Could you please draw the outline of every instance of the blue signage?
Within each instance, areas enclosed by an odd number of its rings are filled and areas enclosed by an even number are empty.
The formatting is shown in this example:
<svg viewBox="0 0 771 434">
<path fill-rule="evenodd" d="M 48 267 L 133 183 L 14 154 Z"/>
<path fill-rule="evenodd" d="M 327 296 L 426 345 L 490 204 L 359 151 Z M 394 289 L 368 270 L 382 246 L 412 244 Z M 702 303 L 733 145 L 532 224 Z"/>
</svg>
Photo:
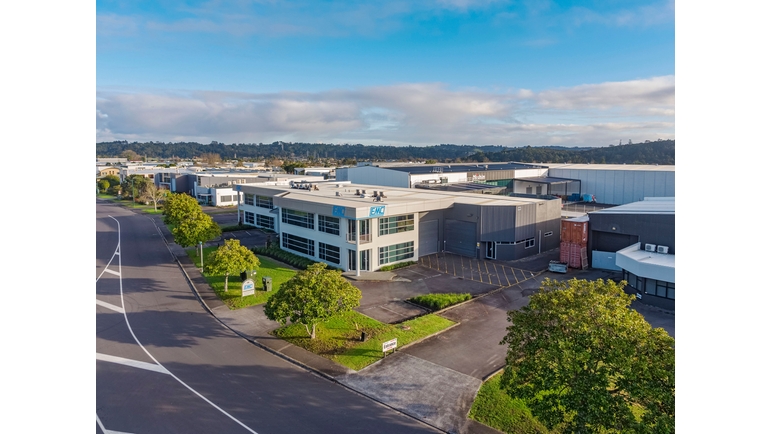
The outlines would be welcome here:
<svg viewBox="0 0 771 434">
<path fill-rule="evenodd" d="M 342 206 L 333 206 L 333 211 L 332 209 L 333 216 L 341 217 L 345 217 L 346 208 Z"/>
<path fill-rule="evenodd" d="M 383 216 L 385 215 L 385 212 L 386 206 L 372 206 L 374 207 L 370 207 L 370 211 L 369 215 L 370 217 Z"/>
<path fill-rule="evenodd" d="M 235 187 L 236 191 L 240 191 L 238 192 L 242 191 L 241 189 L 241 185 L 237 184 Z"/>
</svg>

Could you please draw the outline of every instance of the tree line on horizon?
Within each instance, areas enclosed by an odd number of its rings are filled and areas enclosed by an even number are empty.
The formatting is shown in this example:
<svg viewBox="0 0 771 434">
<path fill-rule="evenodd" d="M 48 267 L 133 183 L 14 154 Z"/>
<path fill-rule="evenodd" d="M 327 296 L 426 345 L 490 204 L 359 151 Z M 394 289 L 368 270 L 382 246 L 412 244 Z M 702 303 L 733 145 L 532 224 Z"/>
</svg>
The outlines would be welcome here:
<svg viewBox="0 0 771 434">
<path fill-rule="evenodd" d="M 354 164 L 358 161 L 403 161 L 428 160 L 440 163 L 489 162 L 514 161 L 528 163 L 543 163 L 646 164 L 675 165 L 675 140 L 656 140 L 622 145 L 593 148 L 571 148 L 556 146 L 535 147 L 531 146 L 512 148 L 501 146 L 480 146 L 445 144 L 421 147 L 411 146 L 373 146 L 342 144 L 275 142 L 268 144 L 226 144 L 214 141 L 207 145 L 194 142 L 165 143 L 161 142 L 130 142 L 124 141 L 102 142 L 96 144 L 96 153 L 99 158 L 118 157 L 124 155 L 138 156 L 142 158 L 170 160 L 177 159 L 186 160 L 208 156 L 218 156 L 223 160 L 258 161 L 270 160 L 307 161 L 314 165 Z"/>
</svg>

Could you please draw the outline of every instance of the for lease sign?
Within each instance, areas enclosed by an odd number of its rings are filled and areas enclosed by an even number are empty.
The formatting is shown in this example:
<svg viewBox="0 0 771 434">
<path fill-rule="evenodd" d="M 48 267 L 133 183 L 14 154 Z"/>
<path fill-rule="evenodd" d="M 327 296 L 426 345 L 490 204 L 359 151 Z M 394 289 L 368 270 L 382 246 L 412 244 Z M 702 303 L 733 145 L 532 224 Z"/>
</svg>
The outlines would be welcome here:
<svg viewBox="0 0 771 434">
<path fill-rule="evenodd" d="M 397 340 L 395 337 L 394 339 L 387 341 L 382 344 L 383 352 L 385 352 L 396 348 L 397 346 Z"/>
</svg>

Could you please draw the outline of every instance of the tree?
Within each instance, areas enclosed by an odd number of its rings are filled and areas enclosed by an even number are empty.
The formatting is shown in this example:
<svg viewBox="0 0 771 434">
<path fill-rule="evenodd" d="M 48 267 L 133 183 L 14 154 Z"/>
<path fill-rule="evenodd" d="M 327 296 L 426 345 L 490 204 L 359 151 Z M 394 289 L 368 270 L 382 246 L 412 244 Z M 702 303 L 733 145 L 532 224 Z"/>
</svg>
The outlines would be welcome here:
<svg viewBox="0 0 771 434">
<path fill-rule="evenodd" d="M 141 199 L 147 202 L 152 202 L 154 206 L 154 210 L 157 211 L 158 203 L 162 202 L 168 193 L 168 190 L 161 188 L 157 186 L 153 183 L 149 183 L 145 188 L 142 194 Z"/>
<path fill-rule="evenodd" d="M 225 284 L 224 288 L 227 292 L 229 275 L 239 273 L 248 270 L 256 269 L 260 264 L 259 260 L 253 252 L 244 246 L 241 245 L 239 240 L 235 239 L 228 240 L 214 252 L 207 257 L 207 261 L 204 266 L 206 273 L 225 276 Z"/>
<path fill-rule="evenodd" d="M 361 291 L 347 281 L 339 270 L 331 270 L 323 263 L 316 263 L 307 267 L 307 269 L 298 273 L 282 285 L 279 289 L 266 303 L 264 309 L 267 318 L 278 322 L 283 325 L 287 323 L 287 319 L 294 323 L 302 323 L 312 340 L 316 338 L 316 325 L 337 314 L 349 311 L 358 306 L 361 298 Z"/>
<path fill-rule="evenodd" d="M 195 245 L 199 242 L 203 242 L 221 235 L 221 230 L 211 217 L 202 211 L 197 201 L 190 196 L 180 193 L 168 195 L 164 204 L 164 223 L 174 226 L 171 231 L 174 237 L 174 241 L 182 247 L 186 247 Z"/>
<path fill-rule="evenodd" d="M 512 325 L 507 328 L 507 334 L 501 343 L 509 346 L 501 386 L 510 396 L 525 400 L 533 414 L 550 429 L 558 429 L 564 432 L 640 432 L 665 433 L 674 432 L 675 373 L 674 340 L 661 328 L 653 329 L 640 314 L 629 308 L 634 297 L 623 292 L 626 282 L 573 280 L 562 282 L 546 279 L 540 291 L 532 296 L 528 306 L 519 311 L 510 311 L 507 316 Z M 632 412 L 633 405 L 644 412 L 638 421 Z"/>
<path fill-rule="evenodd" d="M 205 153 L 201 154 L 199 158 L 200 158 L 202 162 L 208 165 L 214 165 L 220 162 L 221 161 L 221 157 L 219 154 L 215 153 Z"/>
<path fill-rule="evenodd" d="M 107 191 L 110 187 L 110 182 L 104 179 L 101 179 L 97 181 L 97 185 L 100 192 L 103 193 L 107 192 Z"/>
<path fill-rule="evenodd" d="M 136 197 L 140 196 L 147 186 L 151 181 L 150 179 L 143 176 L 134 174 L 126 177 L 121 185 L 121 189 L 124 193 L 124 197 L 126 194 L 130 194 L 133 200 Z"/>
</svg>

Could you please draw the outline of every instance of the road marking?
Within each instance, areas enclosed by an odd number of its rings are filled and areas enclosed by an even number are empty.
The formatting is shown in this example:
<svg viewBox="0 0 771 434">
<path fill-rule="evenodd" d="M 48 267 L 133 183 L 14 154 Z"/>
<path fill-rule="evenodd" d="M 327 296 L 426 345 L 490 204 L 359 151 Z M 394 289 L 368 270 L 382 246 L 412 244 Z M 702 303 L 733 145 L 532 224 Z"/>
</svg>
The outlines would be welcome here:
<svg viewBox="0 0 771 434">
<path fill-rule="evenodd" d="M 120 273 L 107 268 L 103 271 L 117 276 L 120 276 Z"/>
<path fill-rule="evenodd" d="M 97 299 L 96 304 L 106 308 L 120 313 L 124 313 L 124 309 L 123 308 Z"/>
<path fill-rule="evenodd" d="M 213 407 L 232 420 L 253 434 L 257 434 L 256 432 L 205 397 L 172 373 L 164 368 L 163 368 L 169 375 L 190 391 Z M 137 344 L 158 366 L 163 367 L 148 350 L 143 346 L 134 333 L 125 311 L 125 305 L 122 282 L 122 277 L 119 277 L 119 284 L 121 303 L 124 309 L 123 315 L 128 329 L 133 338 Z M 115 221 L 118 227 L 118 245 L 113 256 L 118 255 L 120 251 L 121 235 L 120 224 L 118 220 L 111 216 L 107 215 Z M 118 262 L 118 270 L 122 271 L 122 262 L 119 255 Z"/>
<path fill-rule="evenodd" d="M 151 371 L 170 375 L 170 372 L 160 365 L 114 356 L 98 353 L 96 353 L 96 360 L 119 364 L 123 365 Z"/>
<path fill-rule="evenodd" d="M 96 420 L 99 426 L 104 434 L 132 434 L 130 433 L 117 431 L 111 430 L 107 430 L 102 423 L 97 413 L 96 418 Z"/>
</svg>

